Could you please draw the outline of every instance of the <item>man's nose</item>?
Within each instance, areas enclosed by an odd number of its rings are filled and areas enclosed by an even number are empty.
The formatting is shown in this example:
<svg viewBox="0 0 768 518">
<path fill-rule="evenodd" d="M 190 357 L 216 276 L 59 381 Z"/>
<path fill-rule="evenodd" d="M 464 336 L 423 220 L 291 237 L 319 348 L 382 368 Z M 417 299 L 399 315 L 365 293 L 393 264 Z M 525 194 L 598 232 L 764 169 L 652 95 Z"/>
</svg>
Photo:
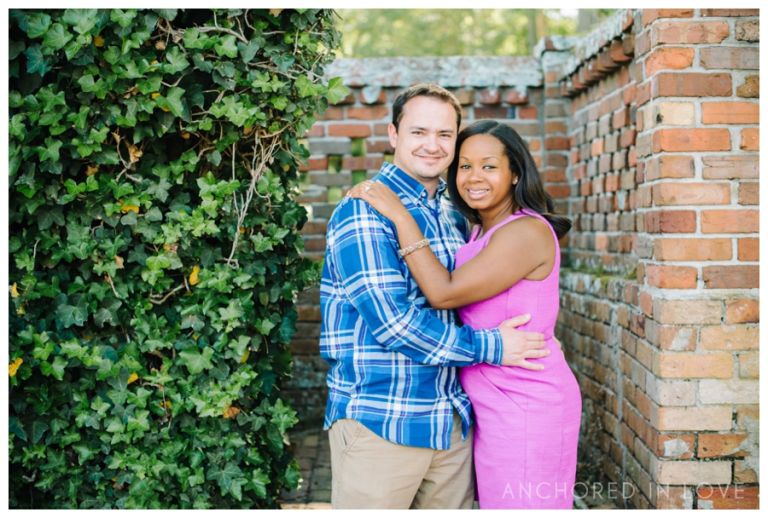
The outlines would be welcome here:
<svg viewBox="0 0 768 518">
<path fill-rule="evenodd" d="M 425 147 L 431 152 L 439 150 L 438 139 L 437 135 L 433 134 L 428 134 L 425 143 Z"/>
</svg>

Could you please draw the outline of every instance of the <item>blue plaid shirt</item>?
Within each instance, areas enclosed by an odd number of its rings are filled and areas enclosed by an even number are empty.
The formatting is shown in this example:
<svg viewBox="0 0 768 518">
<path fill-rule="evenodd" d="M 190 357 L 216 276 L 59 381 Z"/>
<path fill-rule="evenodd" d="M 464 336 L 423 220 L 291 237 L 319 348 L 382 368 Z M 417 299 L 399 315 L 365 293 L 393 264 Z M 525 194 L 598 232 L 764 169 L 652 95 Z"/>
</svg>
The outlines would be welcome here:
<svg viewBox="0 0 768 518">
<path fill-rule="evenodd" d="M 327 380 L 329 391 L 324 427 L 328 429 L 337 419 L 355 419 L 380 436 L 394 443 L 438 449 L 449 449 L 453 409 L 461 416 L 463 437 L 467 435 L 471 422 L 471 409 L 469 399 L 459 384 L 457 367 L 482 362 L 501 364 L 502 344 L 499 330 L 475 331 L 468 327 L 458 327 L 454 311 L 432 309 L 398 253 L 399 245 L 394 225 L 363 200 L 345 198 L 337 206 L 328 224 L 327 245 L 320 292 L 322 323 L 320 342 L 320 354 L 330 365 Z M 453 269 L 455 252 L 465 241 L 467 222 L 444 196 L 446 185 L 442 180 L 432 205 L 424 186 L 394 165 L 385 162 L 376 178 L 397 193 L 420 227 L 436 256 L 449 270 Z"/>
</svg>

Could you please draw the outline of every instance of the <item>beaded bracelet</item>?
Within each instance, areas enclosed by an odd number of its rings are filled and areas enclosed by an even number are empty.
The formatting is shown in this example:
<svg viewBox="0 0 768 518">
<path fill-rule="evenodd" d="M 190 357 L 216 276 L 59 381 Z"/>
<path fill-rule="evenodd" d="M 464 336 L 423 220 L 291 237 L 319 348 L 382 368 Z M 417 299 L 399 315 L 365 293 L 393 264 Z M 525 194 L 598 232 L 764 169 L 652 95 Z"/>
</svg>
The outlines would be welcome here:
<svg viewBox="0 0 768 518">
<path fill-rule="evenodd" d="M 399 254 L 401 258 L 403 258 L 419 249 L 429 246 L 430 242 L 426 238 L 422 240 L 412 244 L 399 250 Z"/>
</svg>

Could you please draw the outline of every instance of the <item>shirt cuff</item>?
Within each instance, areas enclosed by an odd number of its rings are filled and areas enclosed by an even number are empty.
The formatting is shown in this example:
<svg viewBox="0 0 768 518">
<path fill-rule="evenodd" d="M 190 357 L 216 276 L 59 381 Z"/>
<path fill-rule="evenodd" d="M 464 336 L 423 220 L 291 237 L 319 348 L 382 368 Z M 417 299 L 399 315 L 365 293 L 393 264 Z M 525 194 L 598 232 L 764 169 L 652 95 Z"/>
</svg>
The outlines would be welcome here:
<svg viewBox="0 0 768 518">
<path fill-rule="evenodd" d="M 503 343 L 501 334 L 498 328 L 490 330 L 484 330 L 479 332 L 480 345 L 479 349 L 480 357 L 478 361 L 501 366 L 503 354 Z"/>
</svg>

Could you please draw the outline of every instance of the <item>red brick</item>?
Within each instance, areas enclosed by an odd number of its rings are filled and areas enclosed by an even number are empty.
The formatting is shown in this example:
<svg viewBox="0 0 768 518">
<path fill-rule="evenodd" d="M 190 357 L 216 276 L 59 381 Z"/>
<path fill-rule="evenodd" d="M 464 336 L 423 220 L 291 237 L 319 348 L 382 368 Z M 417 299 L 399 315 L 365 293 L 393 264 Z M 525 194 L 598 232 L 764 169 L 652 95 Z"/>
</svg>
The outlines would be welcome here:
<svg viewBox="0 0 768 518">
<path fill-rule="evenodd" d="M 500 92 L 498 88 L 486 88 L 480 91 L 480 98 L 479 100 L 481 104 L 490 105 L 495 105 L 500 103 L 501 99 Z"/>
<path fill-rule="evenodd" d="M 697 487 L 698 507 L 704 509 L 759 509 L 759 486 L 718 486 L 702 485 Z"/>
<path fill-rule="evenodd" d="M 756 103 L 742 102 L 705 102 L 701 104 L 702 112 L 702 124 L 757 124 L 759 121 L 759 105 Z"/>
<path fill-rule="evenodd" d="M 689 68 L 692 65 L 694 56 L 694 49 L 682 47 L 661 47 L 655 49 L 649 54 L 644 63 L 646 78 L 650 77 L 657 72 L 663 70 L 677 70 Z"/>
<path fill-rule="evenodd" d="M 657 158 L 655 157 L 647 161 L 646 166 L 646 180 L 652 180 L 663 178 L 692 178 L 695 174 L 694 162 L 692 157 L 684 155 L 665 155 Z"/>
<path fill-rule="evenodd" d="M 757 210 L 706 210 L 701 212 L 701 231 L 704 233 L 754 233 L 759 231 L 759 214 Z"/>
<path fill-rule="evenodd" d="M 711 129 L 665 129 L 657 130 L 653 135 L 653 151 L 657 153 L 663 151 L 676 152 L 699 151 L 727 151 L 731 150 L 731 141 L 729 129 Z"/>
<path fill-rule="evenodd" d="M 693 9 L 642 9 L 642 24 L 645 26 L 660 18 L 691 18 L 693 15 Z"/>
<path fill-rule="evenodd" d="M 722 261 L 732 259 L 732 244 L 730 239 L 720 238 L 707 239 L 695 238 L 688 239 L 678 238 L 662 238 L 656 240 L 654 244 L 654 259 L 661 261 Z"/>
<path fill-rule="evenodd" d="M 309 129 L 305 135 L 305 137 L 320 137 L 325 136 L 324 125 L 320 123 L 316 123 Z"/>
<path fill-rule="evenodd" d="M 653 185 L 653 198 L 654 204 L 659 206 L 670 205 L 703 205 L 726 204 L 730 204 L 730 185 L 726 183 L 676 183 L 665 182 Z"/>
<path fill-rule="evenodd" d="M 664 211 L 654 211 L 645 213 L 645 231 L 651 233 L 691 233 L 696 231 L 696 213 L 693 211 Z"/>
<path fill-rule="evenodd" d="M 744 69 L 757 70 L 759 67 L 759 51 L 757 47 L 737 47 L 713 46 L 700 48 L 700 63 L 703 68 L 712 69 Z"/>
<path fill-rule="evenodd" d="M 635 143 L 636 133 L 635 129 L 623 129 L 620 135 L 619 146 L 622 148 L 627 148 Z"/>
<path fill-rule="evenodd" d="M 544 144 L 546 150 L 567 150 L 571 147 L 570 144 L 570 139 L 566 137 L 547 137 Z"/>
<path fill-rule="evenodd" d="M 517 113 L 517 118 L 522 119 L 537 119 L 538 115 L 538 111 L 537 107 L 533 106 L 526 106 L 518 108 Z"/>
<path fill-rule="evenodd" d="M 715 434 L 709 434 L 704 433 L 699 434 L 698 445 L 698 457 L 703 458 L 722 457 L 729 456 L 744 457 L 745 453 L 741 448 L 742 444 L 747 438 L 747 433 Z"/>
<path fill-rule="evenodd" d="M 733 351 L 757 349 L 759 345 L 759 328 L 756 326 L 734 325 L 718 325 L 714 326 L 705 326 L 701 328 L 700 347 L 705 350 L 714 350 Z"/>
<path fill-rule="evenodd" d="M 628 54 L 625 49 L 623 40 L 613 40 L 608 50 L 609 55 L 611 60 L 616 63 L 626 63 L 632 60 L 632 56 L 634 51 L 634 46 Z"/>
<path fill-rule="evenodd" d="M 335 106 L 330 106 L 323 112 L 319 118 L 319 120 L 343 120 L 344 116 L 343 109 L 344 108 Z"/>
<path fill-rule="evenodd" d="M 654 97 L 695 97 L 728 96 L 732 95 L 732 79 L 730 73 L 681 73 L 659 73 L 652 80 L 652 89 Z"/>
<path fill-rule="evenodd" d="M 476 119 L 486 118 L 491 119 L 504 119 L 508 118 L 509 110 L 508 108 L 500 105 L 493 106 L 479 106 L 474 108 L 474 114 Z"/>
<path fill-rule="evenodd" d="M 759 151 L 759 133 L 758 128 L 746 128 L 741 131 L 741 140 L 740 149 L 747 151 Z"/>
<path fill-rule="evenodd" d="M 692 267 L 670 266 L 660 266 L 650 265 L 646 267 L 646 280 L 648 285 L 660 288 L 675 289 L 694 289 L 697 285 L 697 269 Z"/>
<path fill-rule="evenodd" d="M 310 157 L 306 163 L 302 165 L 301 171 L 323 171 L 327 170 L 328 166 L 328 161 L 327 157 Z"/>
<path fill-rule="evenodd" d="M 733 374 L 733 358 L 731 354 L 726 352 L 706 353 L 695 353 L 659 352 L 655 359 L 654 373 L 663 378 L 716 378 L 720 379 L 731 378 Z"/>
<path fill-rule="evenodd" d="M 474 104 L 475 93 L 474 89 L 467 88 L 463 89 L 460 89 L 453 91 L 454 94 L 458 100 L 461 105 L 470 105 Z"/>
<path fill-rule="evenodd" d="M 729 36 L 729 26 L 727 22 L 721 21 L 696 22 L 678 21 L 663 21 L 654 25 L 651 30 L 651 41 L 653 45 L 666 44 L 678 44 L 719 43 Z"/>
<path fill-rule="evenodd" d="M 507 92 L 504 97 L 504 101 L 509 104 L 514 105 L 520 105 L 528 103 L 528 97 L 526 93 L 522 93 L 517 90 L 512 89 Z"/>
<path fill-rule="evenodd" d="M 720 324 L 722 316 L 722 305 L 720 301 L 712 300 L 669 300 L 659 299 L 654 301 L 654 319 L 661 324 Z"/>
<path fill-rule="evenodd" d="M 702 9 L 701 14 L 702 17 L 735 17 L 758 16 L 760 11 L 757 9 Z"/>
<path fill-rule="evenodd" d="M 381 166 L 384 160 L 383 156 L 370 155 L 366 156 L 354 157 L 345 156 L 342 163 L 342 168 L 346 170 L 378 170 Z"/>
<path fill-rule="evenodd" d="M 759 162 L 757 156 L 706 156 L 702 158 L 703 166 L 703 177 L 706 179 L 725 179 L 758 178 L 759 172 Z"/>
<path fill-rule="evenodd" d="M 742 238 L 737 240 L 738 244 L 738 259 L 741 261 L 759 261 L 759 238 Z"/>
<path fill-rule="evenodd" d="M 759 205 L 759 184 L 756 182 L 741 182 L 739 186 L 739 205 Z"/>
<path fill-rule="evenodd" d="M 759 322 L 759 304 L 758 300 L 752 299 L 732 299 L 727 301 L 726 302 L 726 311 L 725 322 L 730 324 L 747 323 L 755 323 Z"/>
<path fill-rule="evenodd" d="M 702 276 L 706 288 L 717 289 L 752 288 L 759 288 L 759 266 L 715 266 L 703 267 Z"/>
<path fill-rule="evenodd" d="M 363 137 L 369 137 L 372 133 L 370 124 L 330 124 L 328 127 L 328 132 L 329 136 L 343 136 L 355 138 Z"/>
<path fill-rule="evenodd" d="M 355 107 L 351 107 L 347 109 L 347 119 L 372 120 L 376 120 L 383 119 L 389 116 L 389 108 L 384 105 L 375 105 L 377 106 Z"/>
</svg>

